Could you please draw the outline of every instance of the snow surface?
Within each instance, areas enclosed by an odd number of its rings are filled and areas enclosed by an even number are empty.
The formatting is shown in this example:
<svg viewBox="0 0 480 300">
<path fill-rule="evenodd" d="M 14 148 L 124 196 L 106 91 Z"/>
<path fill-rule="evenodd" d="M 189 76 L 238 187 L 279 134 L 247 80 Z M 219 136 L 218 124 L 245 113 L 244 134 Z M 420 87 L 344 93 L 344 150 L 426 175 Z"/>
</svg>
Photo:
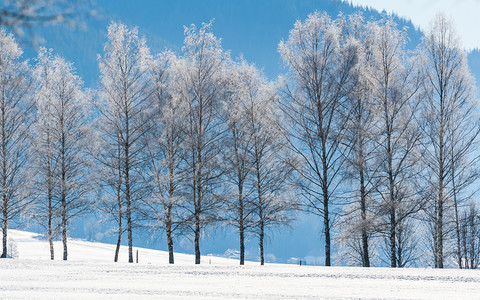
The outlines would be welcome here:
<svg viewBox="0 0 480 300">
<path fill-rule="evenodd" d="M 168 252 L 139 248 L 139 264 L 126 264 L 127 248 L 122 246 L 119 264 L 112 262 L 114 245 L 73 240 L 69 240 L 69 261 L 49 260 L 48 242 L 36 238 L 36 234 L 22 231 L 9 230 L 15 259 L 0 259 L 0 299 L 7 299 L 140 299 L 146 298 L 157 299 L 176 299 L 180 298 L 207 299 L 253 298 L 264 299 L 291 298 L 295 299 L 322 298 L 371 298 L 396 299 L 480 299 L 480 272 L 476 270 L 456 270 L 365 268 L 301 266 L 293 265 L 269 264 L 262 266 L 248 261 L 246 266 L 238 266 L 238 261 L 219 257 L 202 256 L 202 265 L 193 265 L 194 255 L 176 254 L 176 265 L 168 265 Z M 61 243 L 55 242 L 55 250 L 58 258 L 61 254 Z"/>
</svg>

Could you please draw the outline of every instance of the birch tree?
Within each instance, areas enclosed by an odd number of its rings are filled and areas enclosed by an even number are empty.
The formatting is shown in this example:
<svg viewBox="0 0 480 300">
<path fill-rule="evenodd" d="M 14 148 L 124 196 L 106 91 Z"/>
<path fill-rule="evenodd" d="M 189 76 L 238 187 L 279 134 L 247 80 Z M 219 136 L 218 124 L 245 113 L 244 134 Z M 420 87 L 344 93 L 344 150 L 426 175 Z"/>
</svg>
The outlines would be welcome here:
<svg viewBox="0 0 480 300">
<path fill-rule="evenodd" d="M 280 226 L 289 225 L 292 219 L 292 213 L 297 207 L 297 203 L 294 199 L 288 183 L 293 164 L 287 161 L 285 135 L 279 125 L 281 118 L 278 108 L 278 101 L 272 89 L 272 85 L 264 83 L 258 91 L 256 96 L 250 100 L 250 111 L 247 118 L 252 137 L 252 146 L 250 150 L 250 156 L 253 163 L 251 176 L 248 184 L 253 192 L 253 201 L 255 209 L 256 219 L 254 230 L 259 240 L 260 262 L 263 266 L 265 261 L 264 252 L 264 246 L 267 230 Z"/>
<path fill-rule="evenodd" d="M 143 204 L 142 212 L 143 218 L 150 222 L 149 226 L 153 231 L 164 230 L 166 235 L 169 254 L 169 263 L 174 264 L 174 236 L 183 233 L 186 216 L 183 208 L 185 200 L 185 166 L 184 127 L 186 123 L 186 103 L 182 102 L 180 98 L 172 97 L 171 87 L 173 83 L 172 65 L 177 58 L 168 50 L 156 56 L 152 62 L 150 72 L 153 91 L 151 92 L 153 111 L 149 126 L 150 130 L 145 136 L 146 171 L 144 177 L 149 191 L 149 195 Z"/>
<path fill-rule="evenodd" d="M 264 265 L 264 242 L 267 229 L 288 224 L 291 218 L 289 214 L 295 205 L 287 192 L 287 181 L 291 168 L 284 162 L 285 143 L 284 134 L 279 126 L 280 116 L 274 85 L 268 81 L 254 65 L 249 65 L 244 59 L 232 66 L 227 87 L 227 93 L 230 101 L 225 103 L 226 116 L 229 136 L 225 139 L 226 143 L 227 179 L 232 182 L 235 189 L 227 203 L 226 213 L 228 221 L 238 229 L 240 245 L 240 264 L 244 265 L 245 247 L 245 235 L 249 232 L 253 232 L 259 237 L 260 261 Z"/>
<path fill-rule="evenodd" d="M 325 242 L 325 266 L 331 266 L 331 232 L 332 219 L 331 206 L 339 187 L 339 173 L 344 161 L 342 141 L 345 131 L 345 124 L 341 121 L 344 116 L 340 117 L 340 111 L 344 105 L 352 70 L 357 62 L 357 43 L 350 39 L 342 39 L 338 22 L 331 20 L 328 15 L 317 12 L 309 15 L 305 22 L 297 21 L 290 33 L 288 40 L 280 42 L 279 49 L 283 62 L 289 69 L 289 78 L 292 87 L 286 87 L 284 109 L 290 124 L 290 147 L 303 161 L 303 167 L 295 170 L 303 180 L 299 184 L 302 196 L 305 200 L 305 207 L 311 212 L 319 216 L 323 219 Z"/>
<path fill-rule="evenodd" d="M 46 156 L 39 161 L 41 169 L 45 171 L 44 175 L 48 207 L 48 227 L 49 241 L 53 236 L 51 225 L 55 207 L 58 202 L 58 214 L 63 246 L 63 260 L 67 260 L 68 256 L 67 238 L 68 234 L 68 224 L 71 219 L 85 212 L 88 207 L 87 197 L 88 189 L 88 163 L 86 157 L 86 147 L 88 131 L 87 121 L 90 99 L 87 93 L 83 91 L 81 79 L 75 73 L 74 65 L 58 56 L 53 57 L 44 51 L 40 53 L 38 71 L 43 74 L 38 78 L 45 95 L 36 98 L 40 113 L 37 123 L 39 130 L 37 140 L 39 146 L 47 151 Z M 53 252 L 51 247 L 51 259 L 53 256 Z"/>
<path fill-rule="evenodd" d="M 37 174 L 35 178 L 34 192 L 36 205 L 35 212 L 33 216 L 41 226 L 45 228 L 49 244 L 50 255 L 50 259 L 54 261 L 54 247 L 53 240 L 59 228 L 58 217 L 59 202 L 54 200 L 57 185 L 55 173 L 56 171 L 56 164 L 55 147 L 53 137 L 54 124 L 53 123 L 53 109 L 52 105 L 53 91 L 52 84 L 54 84 L 52 64 L 53 60 L 51 52 L 41 47 L 34 72 L 35 94 L 34 100 L 36 104 L 37 114 L 37 118 L 32 127 L 34 135 L 34 168 Z"/>
<path fill-rule="evenodd" d="M 343 240 L 344 245 L 352 251 L 345 250 L 354 262 L 359 262 L 364 267 L 370 267 L 372 251 L 371 238 L 374 233 L 377 214 L 375 207 L 374 196 L 376 185 L 376 176 L 378 169 L 375 163 L 378 147 L 374 141 L 379 135 L 374 125 L 376 121 L 374 103 L 372 95 L 374 87 L 370 79 L 370 75 L 373 58 L 372 51 L 375 41 L 375 36 L 361 15 L 345 16 L 343 28 L 344 34 L 350 36 L 358 41 L 359 45 L 358 63 L 352 70 L 353 87 L 347 97 L 345 109 L 346 126 L 344 144 L 349 150 L 346 154 L 343 172 L 346 178 L 352 185 L 350 201 L 344 205 L 342 213 L 342 227 L 340 239 Z"/>
<path fill-rule="evenodd" d="M 228 128 L 224 152 L 226 164 L 226 181 L 231 184 L 233 190 L 228 197 L 225 220 L 238 230 L 239 235 L 240 257 L 240 265 L 244 265 L 245 257 L 245 237 L 254 228 L 254 213 L 255 207 L 252 198 L 252 191 L 247 188 L 247 178 L 252 175 L 252 159 L 250 156 L 253 143 L 252 138 L 253 133 L 249 124 L 250 116 L 252 112 L 254 98 L 257 97 L 262 81 L 257 70 L 242 60 L 241 62 L 233 64 L 229 71 L 226 92 L 226 98 L 230 100 L 225 102 L 225 117 Z"/>
<path fill-rule="evenodd" d="M 378 163 L 380 167 L 378 176 L 380 181 L 377 189 L 381 198 L 380 206 L 386 217 L 386 222 L 389 248 L 390 266 L 397 267 L 397 247 L 396 242 L 397 226 L 407 217 L 420 209 L 419 202 L 415 197 L 415 170 L 418 159 L 417 152 L 420 136 L 420 132 L 416 125 L 415 118 L 418 111 L 418 103 L 415 98 L 419 87 L 419 78 L 416 67 L 406 54 L 406 32 L 398 29 L 396 24 L 391 19 L 384 19 L 379 23 L 371 23 L 376 39 L 373 48 L 373 58 L 371 79 L 374 87 L 374 100 L 378 119 L 376 131 L 379 135 L 377 139 L 380 154 Z"/>
<path fill-rule="evenodd" d="M 20 215 L 30 202 L 28 190 L 29 183 L 28 172 L 30 137 L 29 132 L 32 118 L 33 106 L 29 93 L 31 86 L 30 71 L 27 62 L 21 61 L 22 51 L 12 35 L 7 33 L 4 29 L 0 29 L 0 182 L 1 186 L 0 215 L 2 230 L 2 251 L 1 258 L 7 258 L 7 236 L 9 222 Z"/>
<path fill-rule="evenodd" d="M 144 191 L 141 178 L 141 165 L 145 162 L 142 158 L 142 138 L 148 129 L 147 124 L 149 112 L 149 96 L 148 63 L 150 59 L 149 50 L 146 45 L 145 39 L 139 38 L 137 28 L 129 29 L 123 24 L 113 23 L 108 28 L 107 41 L 104 55 L 98 57 L 101 76 L 100 99 L 96 105 L 105 126 L 101 130 L 101 134 L 105 144 L 114 149 L 118 149 L 121 161 L 118 165 L 120 169 L 122 192 L 125 198 L 125 218 L 127 223 L 128 251 L 129 262 L 133 263 L 133 239 L 134 215 L 136 206 Z M 118 174 L 114 173 L 116 178 Z"/>
<path fill-rule="evenodd" d="M 464 143 L 470 144 L 469 140 L 461 141 L 454 137 L 454 129 L 458 126 L 457 119 L 471 109 L 473 96 L 473 88 L 472 77 L 468 68 L 466 56 L 451 22 L 444 15 L 438 15 L 433 22 L 430 30 L 423 40 L 421 48 L 421 58 L 424 80 L 422 89 L 423 93 L 423 113 L 421 126 L 425 139 L 422 155 L 424 159 L 424 164 L 430 174 L 427 179 L 430 189 L 429 205 L 426 211 L 433 230 L 433 249 L 434 267 L 439 268 L 444 268 L 444 246 L 446 235 L 445 225 L 449 222 L 443 217 L 452 211 L 453 203 L 447 187 L 454 186 L 458 183 L 451 180 L 456 177 L 455 172 L 457 160 L 451 160 L 459 153 L 455 149 L 462 148 Z M 475 138 L 477 134 L 470 131 L 469 136 Z M 470 167 L 470 163 L 465 166 Z"/>
<path fill-rule="evenodd" d="M 186 117 L 187 123 L 184 128 L 188 173 L 190 189 L 189 197 L 190 204 L 186 207 L 191 215 L 189 226 L 194 235 L 195 263 L 200 265 L 200 241 L 202 230 L 217 219 L 218 208 L 221 200 L 218 194 L 218 187 L 221 182 L 220 177 L 223 171 L 220 165 L 220 144 L 224 131 L 224 125 L 220 117 L 222 80 L 223 76 L 223 67 L 227 54 L 222 51 L 220 40 L 215 37 L 211 30 L 212 24 L 211 22 L 198 28 L 194 25 L 185 28 L 185 37 L 183 49 L 183 57 L 174 63 L 173 96 L 180 99 L 186 107 Z"/>
</svg>

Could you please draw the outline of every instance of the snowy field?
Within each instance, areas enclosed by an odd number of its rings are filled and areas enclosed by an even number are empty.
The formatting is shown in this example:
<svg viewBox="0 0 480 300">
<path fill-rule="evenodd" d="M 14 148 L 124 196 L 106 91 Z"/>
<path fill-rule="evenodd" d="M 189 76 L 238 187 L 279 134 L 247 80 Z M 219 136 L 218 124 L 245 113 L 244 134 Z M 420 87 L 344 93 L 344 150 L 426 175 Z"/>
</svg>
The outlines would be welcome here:
<svg viewBox="0 0 480 300">
<path fill-rule="evenodd" d="M 208 256 L 202 257 L 202 265 L 195 266 L 193 255 L 176 254 L 176 265 L 167 265 L 168 253 L 160 251 L 139 248 L 139 264 L 126 264 L 126 248 L 122 248 L 120 264 L 111 262 L 114 249 L 113 245 L 73 240 L 69 242 L 69 261 L 49 261 L 48 242 L 36 240 L 33 233 L 11 230 L 10 235 L 16 247 L 16 259 L 0 259 L 0 299 L 137 299 L 175 299 L 179 298 L 206 299 L 254 298 L 265 299 L 290 298 L 294 299 L 323 298 L 437 299 L 480 299 L 480 272 L 475 270 L 392 269 L 382 268 L 372 268 L 368 269 L 339 267 L 327 268 L 323 267 L 269 264 L 262 267 L 249 261 L 246 266 L 240 267 L 236 260 Z M 55 248 L 57 257 L 61 255 L 61 244 L 57 243 Z"/>
</svg>

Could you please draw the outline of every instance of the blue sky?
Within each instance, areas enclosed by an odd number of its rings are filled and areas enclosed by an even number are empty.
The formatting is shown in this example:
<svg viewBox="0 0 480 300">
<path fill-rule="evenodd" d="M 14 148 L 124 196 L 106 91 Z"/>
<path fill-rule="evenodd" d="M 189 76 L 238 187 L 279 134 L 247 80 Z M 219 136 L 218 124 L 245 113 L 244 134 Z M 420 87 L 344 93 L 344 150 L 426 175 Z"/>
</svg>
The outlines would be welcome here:
<svg viewBox="0 0 480 300">
<path fill-rule="evenodd" d="M 87 30 L 73 30 L 61 27 L 49 27 L 42 30 L 46 41 L 45 46 L 53 48 L 58 53 L 75 62 L 79 72 L 83 76 L 87 86 L 95 87 L 98 75 L 98 68 L 95 55 L 102 53 L 105 40 L 106 28 L 111 21 L 121 21 L 130 26 L 138 26 L 141 33 L 147 37 L 147 41 L 153 52 L 162 51 L 165 47 L 180 52 L 183 41 L 183 25 L 199 24 L 215 19 L 213 31 L 222 41 L 224 49 L 231 51 L 234 58 L 242 55 L 250 62 L 261 68 L 270 79 L 275 79 L 279 74 L 284 72 L 277 49 L 279 41 L 286 38 L 295 21 L 304 19 L 315 10 L 325 11 L 335 17 L 339 11 L 350 13 L 358 10 L 344 2 L 335 0 L 232 0 L 228 1 L 214 0 L 193 1 L 193 0 L 160 1 L 150 0 L 135 1 L 129 0 L 97 0 L 98 19 L 86 19 Z"/>
</svg>

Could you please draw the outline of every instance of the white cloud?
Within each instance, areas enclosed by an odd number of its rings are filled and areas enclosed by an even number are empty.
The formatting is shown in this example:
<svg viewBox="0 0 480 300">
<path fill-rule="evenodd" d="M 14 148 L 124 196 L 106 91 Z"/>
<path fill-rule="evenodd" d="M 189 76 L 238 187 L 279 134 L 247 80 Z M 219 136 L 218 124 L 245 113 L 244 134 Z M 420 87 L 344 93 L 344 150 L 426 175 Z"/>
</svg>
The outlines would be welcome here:
<svg viewBox="0 0 480 300">
<path fill-rule="evenodd" d="M 464 47 L 468 50 L 475 48 L 480 48 L 480 35 L 477 30 L 480 28 L 480 0 L 349 0 L 353 4 L 372 7 L 380 11 L 384 10 L 390 13 L 395 13 L 400 16 L 411 20 L 413 24 L 423 30 L 428 30 L 430 23 L 438 12 L 451 17 L 454 21 L 457 32 L 460 34 Z"/>
</svg>

